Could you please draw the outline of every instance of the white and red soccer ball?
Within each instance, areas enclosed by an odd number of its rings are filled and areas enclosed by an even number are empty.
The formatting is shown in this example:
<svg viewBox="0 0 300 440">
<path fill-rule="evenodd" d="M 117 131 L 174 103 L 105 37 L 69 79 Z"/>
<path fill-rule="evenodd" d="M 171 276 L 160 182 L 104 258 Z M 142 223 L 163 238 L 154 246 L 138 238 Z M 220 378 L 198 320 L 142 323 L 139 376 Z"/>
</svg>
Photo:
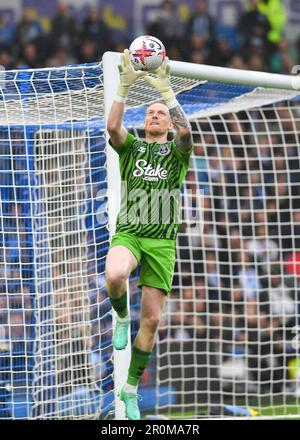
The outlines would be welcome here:
<svg viewBox="0 0 300 440">
<path fill-rule="evenodd" d="M 149 71 L 157 69 L 163 62 L 166 55 L 166 51 L 164 45 L 158 38 L 148 35 L 137 37 L 132 43 L 129 48 L 130 59 L 133 65 L 135 70 L 140 70 Z"/>
</svg>

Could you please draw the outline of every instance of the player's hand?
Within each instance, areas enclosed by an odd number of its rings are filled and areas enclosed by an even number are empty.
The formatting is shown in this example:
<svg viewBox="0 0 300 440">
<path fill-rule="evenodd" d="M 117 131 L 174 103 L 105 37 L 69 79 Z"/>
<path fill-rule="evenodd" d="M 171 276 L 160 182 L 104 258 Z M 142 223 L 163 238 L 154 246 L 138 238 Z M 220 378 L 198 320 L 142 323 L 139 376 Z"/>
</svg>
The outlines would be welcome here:
<svg viewBox="0 0 300 440">
<path fill-rule="evenodd" d="M 129 89 L 138 78 L 147 75 L 147 72 L 141 71 L 135 71 L 135 70 L 130 60 L 129 52 L 126 48 L 121 56 L 121 62 L 118 67 L 120 75 L 120 83 L 118 93 L 120 96 L 125 97 L 128 95 Z"/>
<path fill-rule="evenodd" d="M 171 87 L 170 78 L 170 69 L 169 60 L 167 56 L 162 64 L 155 72 L 157 74 L 156 78 L 149 75 L 145 76 L 145 80 L 151 85 L 159 91 L 162 97 L 166 102 L 171 101 L 176 97 Z"/>
</svg>

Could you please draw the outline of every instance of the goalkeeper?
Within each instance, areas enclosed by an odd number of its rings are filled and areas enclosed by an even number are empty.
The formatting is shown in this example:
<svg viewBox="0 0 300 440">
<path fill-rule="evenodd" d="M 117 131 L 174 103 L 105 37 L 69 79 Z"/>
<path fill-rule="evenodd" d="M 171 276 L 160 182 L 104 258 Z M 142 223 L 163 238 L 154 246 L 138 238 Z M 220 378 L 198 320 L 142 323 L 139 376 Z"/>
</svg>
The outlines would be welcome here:
<svg viewBox="0 0 300 440">
<path fill-rule="evenodd" d="M 127 48 L 121 56 L 120 73 L 120 83 L 117 95 L 110 110 L 107 122 L 107 128 L 110 138 L 110 144 L 118 154 L 122 185 L 121 210 L 117 219 L 116 233 L 113 237 L 106 261 L 106 286 L 112 308 L 116 311 L 117 319 L 113 337 L 113 345 L 116 350 L 124 350 L 128 341 L 128 331 L 130 324 L 130 315 L 127 306 L 126 282 L 132 271 L 141 263 L 139 284 L 142 288 L 140 327 L 133 345 L 127 380 L 119 394 L 126 407 L 126 416 L 133 421 L 141 418 L 137 400 L 137 389 L 143 373 L 149 361 L 167 296 L 171 289 L 175 260 L 175 242 L 178 226 L 173 209 L 168 218 L 153 221 L 153 213 L 164 212 L 164 204 L 168 198 L 155 196 L 155 191 L 179 191 L 188 169 L 190 156 L 192 151 L 192 137 L 190 125 L 171 88 L 168 59 L 156 70 L 157 75 L 153 78 L 145 72 L 135 71 L 129 59 L 129 52 Z M 160 92 L 163 102 L 156 102 L 148 107 L 144 120 L 145 140 L 136 139 L 122 124 L 125 102 L 130 88 L 137 78 L 141 77 Z M 137 191 L 140 191 L 140 217 L 137 221 L 135 203 Z M 166 140 L 170 130 L 175 130 L 175 138 L 171 141 Z"/>
</svg>

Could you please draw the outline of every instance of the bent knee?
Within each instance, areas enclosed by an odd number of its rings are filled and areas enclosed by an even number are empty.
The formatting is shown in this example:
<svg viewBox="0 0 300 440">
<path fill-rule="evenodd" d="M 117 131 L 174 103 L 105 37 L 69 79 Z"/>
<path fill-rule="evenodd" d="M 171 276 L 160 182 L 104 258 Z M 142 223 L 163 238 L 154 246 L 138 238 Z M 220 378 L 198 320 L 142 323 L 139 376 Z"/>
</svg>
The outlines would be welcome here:
<svg viewBox="0 0 300 440">
<path fill-rule="evenodd" d="M 142 325 L 148 329 L 151 333 L 155 333 L 157 330 L 159 326 L 160 320 L 160 316 L 152 315 L 151 316 L 145 317 L 143 319 Z"/>
<path fill-rule="evenodd" d="M 120 270 L 121 271 L 113 270 L 110 270 L 106 271 L 106 284 L 108 288 L 113 289 L 123 288 L 127 280 L 127 275 L 124 271 Z"/>
</svg>

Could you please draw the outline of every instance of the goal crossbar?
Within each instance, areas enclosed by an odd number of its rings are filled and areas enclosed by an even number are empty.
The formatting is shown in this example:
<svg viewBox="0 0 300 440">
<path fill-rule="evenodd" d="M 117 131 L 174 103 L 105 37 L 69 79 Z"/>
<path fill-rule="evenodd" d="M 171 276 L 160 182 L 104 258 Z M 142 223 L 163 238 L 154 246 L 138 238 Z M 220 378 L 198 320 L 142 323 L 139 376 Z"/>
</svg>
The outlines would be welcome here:
<svg viewBox="0 0 300 440">
<path fill-rule="evenodd" d="M 277 74 L 259 71 L 246 70 L 222 67 L 171 60 L 170 61 L 170 71 L 171 75 L 202 80 L 221 82 L 225 82 L 231 84 L 236 84 L 249 85 L 259 87 L 282 89 L 295 91 L 300 90 L 300 76 L 294 75 L 289 75 Z M 113 63 L 119 61 L 120 54 L 115 52 L 106 52 L 103 57 L 104 67 L 106 63 Z"/>
</svg>

